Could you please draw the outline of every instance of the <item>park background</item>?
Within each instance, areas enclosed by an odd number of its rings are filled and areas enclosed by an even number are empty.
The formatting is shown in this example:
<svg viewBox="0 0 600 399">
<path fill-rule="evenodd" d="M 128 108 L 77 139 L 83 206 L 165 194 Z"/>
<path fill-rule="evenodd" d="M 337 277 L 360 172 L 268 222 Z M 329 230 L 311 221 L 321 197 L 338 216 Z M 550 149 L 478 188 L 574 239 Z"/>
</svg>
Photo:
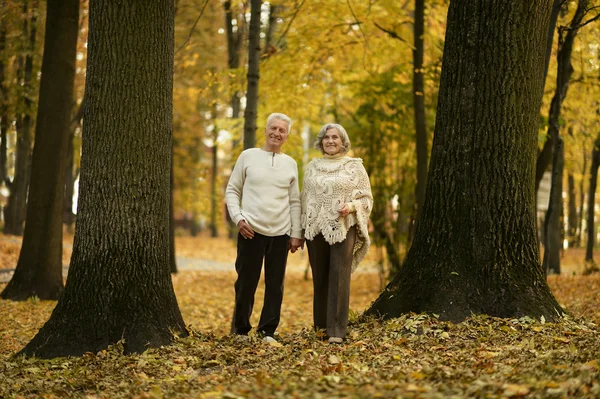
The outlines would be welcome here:
<svg viewBox="0 0 600 399">
<path fill-rule="evenodd" d="M 598 393 L 598 366 L 597 330 L 600 281 L 595 273 L 594 252 L 599 240 L 594 230 L 596 220 L 595 179 L 599 162 L 600 53 L 597 20 L 578 29 L 569 58 L 572 68 L 567 89 L 557 85 L 561 27 L 571 26 L 579 1 L 560 2 L 551 44 L 539 126 L 538 229 L 542 252 L 554 254 L 545 263 L 551 290 L 572 318 L 557 324 L 529 319 L 473 319 L 457 325 L 421 315 L 409 315 L 389 323 L 356 324 L 347 349 L 329 348 L 311 334 L 311 285 L 305 253 L 291 255 L 281 327 L 282 347 L 242 346 L 227 337 L 233 293 L 235 246 L 222 197 L 233 162 L 244 147 L 248 46 L 249 2 L 176 1 L 173 106 L 173 220 L 177 274 L 172 275 L 179 306 L 193 334 L 173 347 L 123 357 L 118 346 L 83 358 L 43 362 L 9 357 L 28 343 L 47 319 L 56 302 L 32 298 L 20 303 L 2 299 L 2 394 L 13 396 L 195 396 L 372 396 L 496 395 L 501 396 L 564 395 L 592 396 Z M 353 322 L 375 300 L 389 279 L 398 271 L 411 243 L 424 185 L 417 182 L 426 175 L 436 113 L 448 2 L 304 1 L 262 3 L 260 43 L 260 89 L 256 104 L 256 141 L 259 146 L 267 114 L 282 111 L 294 119 L 293 132 L 283 150 L 297 160 L 300 168 L 317 153 L 311 146 L 322 123 L 339 122 L 348 130 L 353 146 L 352 155 L 362 157 L 370 174 L 376 202 L 372 218 L 372 250 L 353 280 L 351 304 Z M 3 2 L 2 7 L 2 143 L 0 150 L 3 204 L 2 275 L 9 278 L 18 261 L 25 216 L 28 180 L 44 41 L 45 1 Z M 63 265 L 69 264 L 74 229 L 81 143 L 81 120 L 87 57 L 88 1 L 81 2 L 65 193 Z M 542 157 L 553 146 L 551 122 L 557 120 L 564 147 L 558 222 L 544 224 L 549 201 L 551 161 Z M 415 39 L 415 7 L 423 6 L 422 48 Z M 589 20 L 597 14 L 598 3 L 586 2 Z M 558 114 L 550 105 L 563 89 Z M 261 306 L 259 289 L 255 310 Z"/>
</svg>

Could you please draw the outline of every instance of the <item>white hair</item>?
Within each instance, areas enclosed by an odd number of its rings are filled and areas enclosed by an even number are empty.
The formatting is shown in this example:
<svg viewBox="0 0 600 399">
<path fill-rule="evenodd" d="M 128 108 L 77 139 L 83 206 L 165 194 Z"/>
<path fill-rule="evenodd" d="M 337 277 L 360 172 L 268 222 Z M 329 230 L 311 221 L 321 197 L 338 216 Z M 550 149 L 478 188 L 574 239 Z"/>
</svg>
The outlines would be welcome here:
<svg viewBox="0 0 600 399">
<path fill-rule="evenodd" d="M 349 151 L 350 147 L 350 142 L 349 137 L 345 129 L 339 124 L 331 123 L 326 123 L 320 130 L 314 143 L 314 148 L 319 150 L 324 154 L 324 150 L 322 145 L 322 141 L 327 131 L 331 129 L 336 129 L 339 131 L 342 142 L 342 146 L 340 152 L 345 154 Z"/>
<path fill-rule="evenodd" d="M 282 113 L 272 113 L 268 116 L 267 121 L 267 126 L 269 126 L 271 122 L 275 119 L 277 119 L 288 123 L 288 134 L 291 130 L 292 122 L 291 118 L 286 115 Z"/>
</svg>

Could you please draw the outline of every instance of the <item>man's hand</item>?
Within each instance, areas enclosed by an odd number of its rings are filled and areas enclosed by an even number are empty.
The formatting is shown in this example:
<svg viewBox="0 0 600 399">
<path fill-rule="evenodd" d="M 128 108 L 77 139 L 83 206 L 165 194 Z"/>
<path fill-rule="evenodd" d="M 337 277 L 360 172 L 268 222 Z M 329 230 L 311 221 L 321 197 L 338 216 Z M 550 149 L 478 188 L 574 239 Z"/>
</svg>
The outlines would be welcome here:
<svg viewBox="0 0 600 399">
<path fill-rule="evenodd" d="M 248 223 L 244 220 L 240 220 L 237 225 L 240 233 L 244 238 L 248 239 L 252 239 L 254 236 L 254 232 Z"/>
<path fill-rule="evenodd" d="M 294 238 L 292 237 L 289 242 L 289 250 L 293 253 L 295 253 L 300 247 L 300 249 L 304 249 L 304 239 L 296 238 Z"/>
</svg>

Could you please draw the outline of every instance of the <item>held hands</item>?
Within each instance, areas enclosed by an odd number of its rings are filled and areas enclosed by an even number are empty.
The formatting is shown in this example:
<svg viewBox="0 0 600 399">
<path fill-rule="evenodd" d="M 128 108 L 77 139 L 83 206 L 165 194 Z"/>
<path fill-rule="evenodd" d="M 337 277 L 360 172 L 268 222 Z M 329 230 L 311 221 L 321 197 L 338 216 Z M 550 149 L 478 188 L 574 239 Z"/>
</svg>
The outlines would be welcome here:
<svg viewBox="0 0 600 399">
<path fill-rule="evenodd" d="M 339 215 L 343 217 L 344 216 L 348 215 L 350 212 L 350 205 L 347 203 L 343 203 L 345 204 L 341 204 L 339 209 L 338 210 Z"/>
<path fill-rule="evenodd" d="M 244 238 L 248 239 L 252 239 L 254 236 L 254 232 L 248 223 L 244 220 L 240 220 L 237 225 L 240 233 Z"/>
<path fill-rule="evenodd" d="M 289 250 L 293 253 L 294 253 L 299 249 L 304 249 L 304 239 L 296 238 L 292 237 L 289 242 L 289 246 L 288 244 Z"/>
</svg>

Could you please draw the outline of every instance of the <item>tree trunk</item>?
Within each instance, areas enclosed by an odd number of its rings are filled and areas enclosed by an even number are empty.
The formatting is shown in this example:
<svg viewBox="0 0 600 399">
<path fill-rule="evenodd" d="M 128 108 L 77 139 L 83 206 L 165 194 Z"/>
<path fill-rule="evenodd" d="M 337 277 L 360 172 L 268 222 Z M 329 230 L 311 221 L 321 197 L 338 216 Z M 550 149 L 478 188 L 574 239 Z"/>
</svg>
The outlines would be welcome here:
<svg viewBox="0 0 600 399">
<path fill-rule="evenodd" d="M 28 1 L 23 1 L 23 13 L 24 17 L 23 30 L 24 37 L 28 38 L 27 44 L 20 59 L 17 73 L 18 81 L 22 83 L 21 93 L 22 111 L 17 114 L 16 122 L 17 140 L 14 178 L 9 187 L 10 191 L 5 210 L 5 219 L 4 234 L 22 235 L 25 218 L 29 180 L 31 157 L 31 145 L 32 107 L 33 103 L 31 99 L 33 95 L 31 82 L 33 71 L 33 55 L 35 48 L 37 25 L 36 12 L 31 12 L 31 18 L 27 19 L 28 9 Z M 32 9 L 37 11 L 37 1 L 33 1 Z"/>
<path fill-rule="evenodd" d="M 568 173 L 568 211 L 567 220 L 568 222 L 567 237 L 569 248 L 573 248 L 578 246 L 578 226 L 579 224 L 577 207 L 576 190 L 574 177 L 572 173 Z"/>
<path fill-rule="evenodd" d="M 63 205 L 63 221 L 67 227 L 67 231 L 71 233 L 73 232 L 74 219 L 73 206 L 73 202 L 75 178 L 73 169 L 74 167 L 74 130 L 69 129 L 67 141 L 66 158 L 66 165 L 64 169 L 65 179 L 65 185 Z"/>
<path fill-rule="evenodd" d="M 1 55 L 0 60 L 0 186 L 3 182 L 7 182 L 8 174 L 7 162 L 8 158 L 8 154 L 7 137 L 9 125 L 8 106 L 8 89 L 5 83 L 5 71 L 6 67 L 5 62 L 5 57 Z M 5 15 L 2 15 L 0 23 L 0 54 L 4 56 L 6 49 L 6 26 Z"/>
<path fill-rule="evenodd" d="M 588 196 L 587 217 L 587 242 L 585 259 L 586 263 L 594 263 L 593 255 L 593 251 L 595 244 L 595 199 L 597 184 L 598 169 L 600 166 L 600 134 L 596 139 L 593 150 L 590 171 L 590 180 Z"/>
<path fill-rule="evenodd" d="M 31 180 L 26 223 L 19 259 L 13 277 L 0 295 L 3 299 L 22 300 L 35 296 L 44 300 L 56 300 L 63 289 L 62 262 L 62 213 L 64 193 L 66 157 L 75 71 L 79 16 L 79 0 L 48 0 L 44 48 L 35 140 L 32 159 Z"/>
<path fill-rule="evenodd" d="M 75 158 L 75 143 L 74 145 L 75 132 L 79 126 L 81 127 L 83 116 L 84 99 L 82 99 L 71 121 L 69 128 L 69 134 L 67 146 L 67 165 L 65 169 L 65 190 L 63 223 L 65 223 L 68 232 L 72 234 L 74 230 L 75 216 L 73 209 L 73 198 L 75 190 L 74 185 L 79 173 L 79 168 L 75 168 L 74 162 Z"/>
<path fill-rule="evenodd" d="M 423 39 L 424 31 L 424 0 L 415 0 L 414 38 L 413 61 L 413 90 L 415 126 L 416 132 L 417 172 L 417 178 L 415 190 L 416 204 L 415 221 L 418 221 L 419 215 L 423 206 L 427 181 L 427 161 L 428 155 L 426 121 L 424 95 L 423 61 L 424 43 Z"/>
<path fill-rule="evenodd" d="M 400 271 L 366 312 L 390 318 L 409 312 L 432 312 L 447 320 L 459 321 L 473 314 L 486 314 L 499 317 L 543 316 L 548 320 L 556 319 L 562 310 L 550 291 L 541 268 L 535 224 L 534 173 L 540 105 L 543 93 L 544 42 L 550 16 L 549 0 L 533 0 L 529 2 L 497 0 L 475 6 L 469 0 L 453 0 L 449 7 L 435 131 L 430 163 L 426 198 L 412 246 Z"/>
<path fill-rule="evenodd" d="M 278 13 L 282 6 L 280 6 L 270 3 L 269 8 L 269 12 L 268 23 L 265 36 L 265 45 L 263 51 L 263 56 L 267 57 L 276 52 L 276 48 L 273 44 L 273 35 L 274 35 L 277 18 Z"/>
<path fill-rule="evenodd" d="M 176 257 L 175 236 L 174 204 L 174 156 L 173 145 L 171 145 L 170 177 L 169 214 L 169 255 L 170 273 L 178 273 Z"/>
<path fill-rule="evenodd" d="M 560 253 L 562 249 L 562 226 L 563 202 L 562 198 L 563 186 L 564 152 L 564 143 L 561 137 L 555 137 L 556 148 L 554 149 L 552 179 L 549 204 L 544 223 L 544 254 L 542 267 L 546 274 L 560 274 Z"/>
<path fill-rule="evenodd" d="M 550 60 L 552 52 L 553 40 L 557 21 L 560 9 L 565 2 L 565 0 L 553 0 L 551 15 L 547 33 L 546 43 L 545 64 L 543 79 L 545 85 L 549 67 Z M 542 149 L 538 155 L 536 162 L 536 172 L 535 191 L 537 192 L 544 173 L 549 166 L 552 159 L 553 139 L 548 133 L 547 135 L 547 139 Z"/>
<path fill-rule="evenodd" d="M 582 242 L 583 231 L 584 209 L 585 198 L 584 183 L 583 177 L 580 181 L 579 188 L 580 197 L 579 198 L 579 209 L 578 216 L 579 214 L 577 241 L 577 246 L 580 247 Z M 582 174 L 584 175 L 587 168 L 587 157 L 586 150 L 584 147 L 583 152 L 583 170 Z"/>
<path fill-rule="evenodd" d="M 94 353 L 123 339 L 126 354 L 171 343 L 174 334 L 185 336 L 187 332 L 174 295 L 169 266 L 169 191 L 172 127 L 173 49 L 173 2 L 168 0 L 149 2 L 134 0 L 126 2 L 90 2 L 88 56 L 78 214 L 69 274 L 65 289 L 48 321 L 21 353 L 46 358 L 65 356 L 78 356 L 89 351 Z"/>
<path fill-rule="evenodd" d="M 210 223 L 211 237 L 218 237 L 217 218 L 217 205 L 216 201 L 217 193 L 217 183 L 218 151 L 217 138 L 218 134 L 216 132 L 213 139 L 212 154 L 211 184 L 211 210 Z M 215 128 L 216 131 L 216 125 Z"/>
<path fill-rule="evenodd" d="M 242 41 L 244 22 L 243 18 L 241 19 L 236 19 L 237 24 L 236 26 L 238 30 L 234 31 L 233 26 L 233 14 L 231 8 L 231 1 L 225 1 L 224 4 L 227 39 L 228 59 L 228 69 L 238 69 L 240 65 L 240 54 Z M 237 91 L 232 94 L 231 102 L 232 112 L 232 118 L 237 118 L 240 116 L 241 102 L 240 94 Z M 239 142 L 240 141 L 234 138 L 234 142 Z"/>
<path fill-rule="evenodd" d="M 251 12 L 249 34 L 248 57 L 247 88 L 246 96 L 247 100 L 244 115 L 244 149 L 254 148 L 256 140 L 257 118 L 259 83 L 260 42 L 260 20 L 262 0 L 250 0 L 251 6 Z"/>
</svg>

